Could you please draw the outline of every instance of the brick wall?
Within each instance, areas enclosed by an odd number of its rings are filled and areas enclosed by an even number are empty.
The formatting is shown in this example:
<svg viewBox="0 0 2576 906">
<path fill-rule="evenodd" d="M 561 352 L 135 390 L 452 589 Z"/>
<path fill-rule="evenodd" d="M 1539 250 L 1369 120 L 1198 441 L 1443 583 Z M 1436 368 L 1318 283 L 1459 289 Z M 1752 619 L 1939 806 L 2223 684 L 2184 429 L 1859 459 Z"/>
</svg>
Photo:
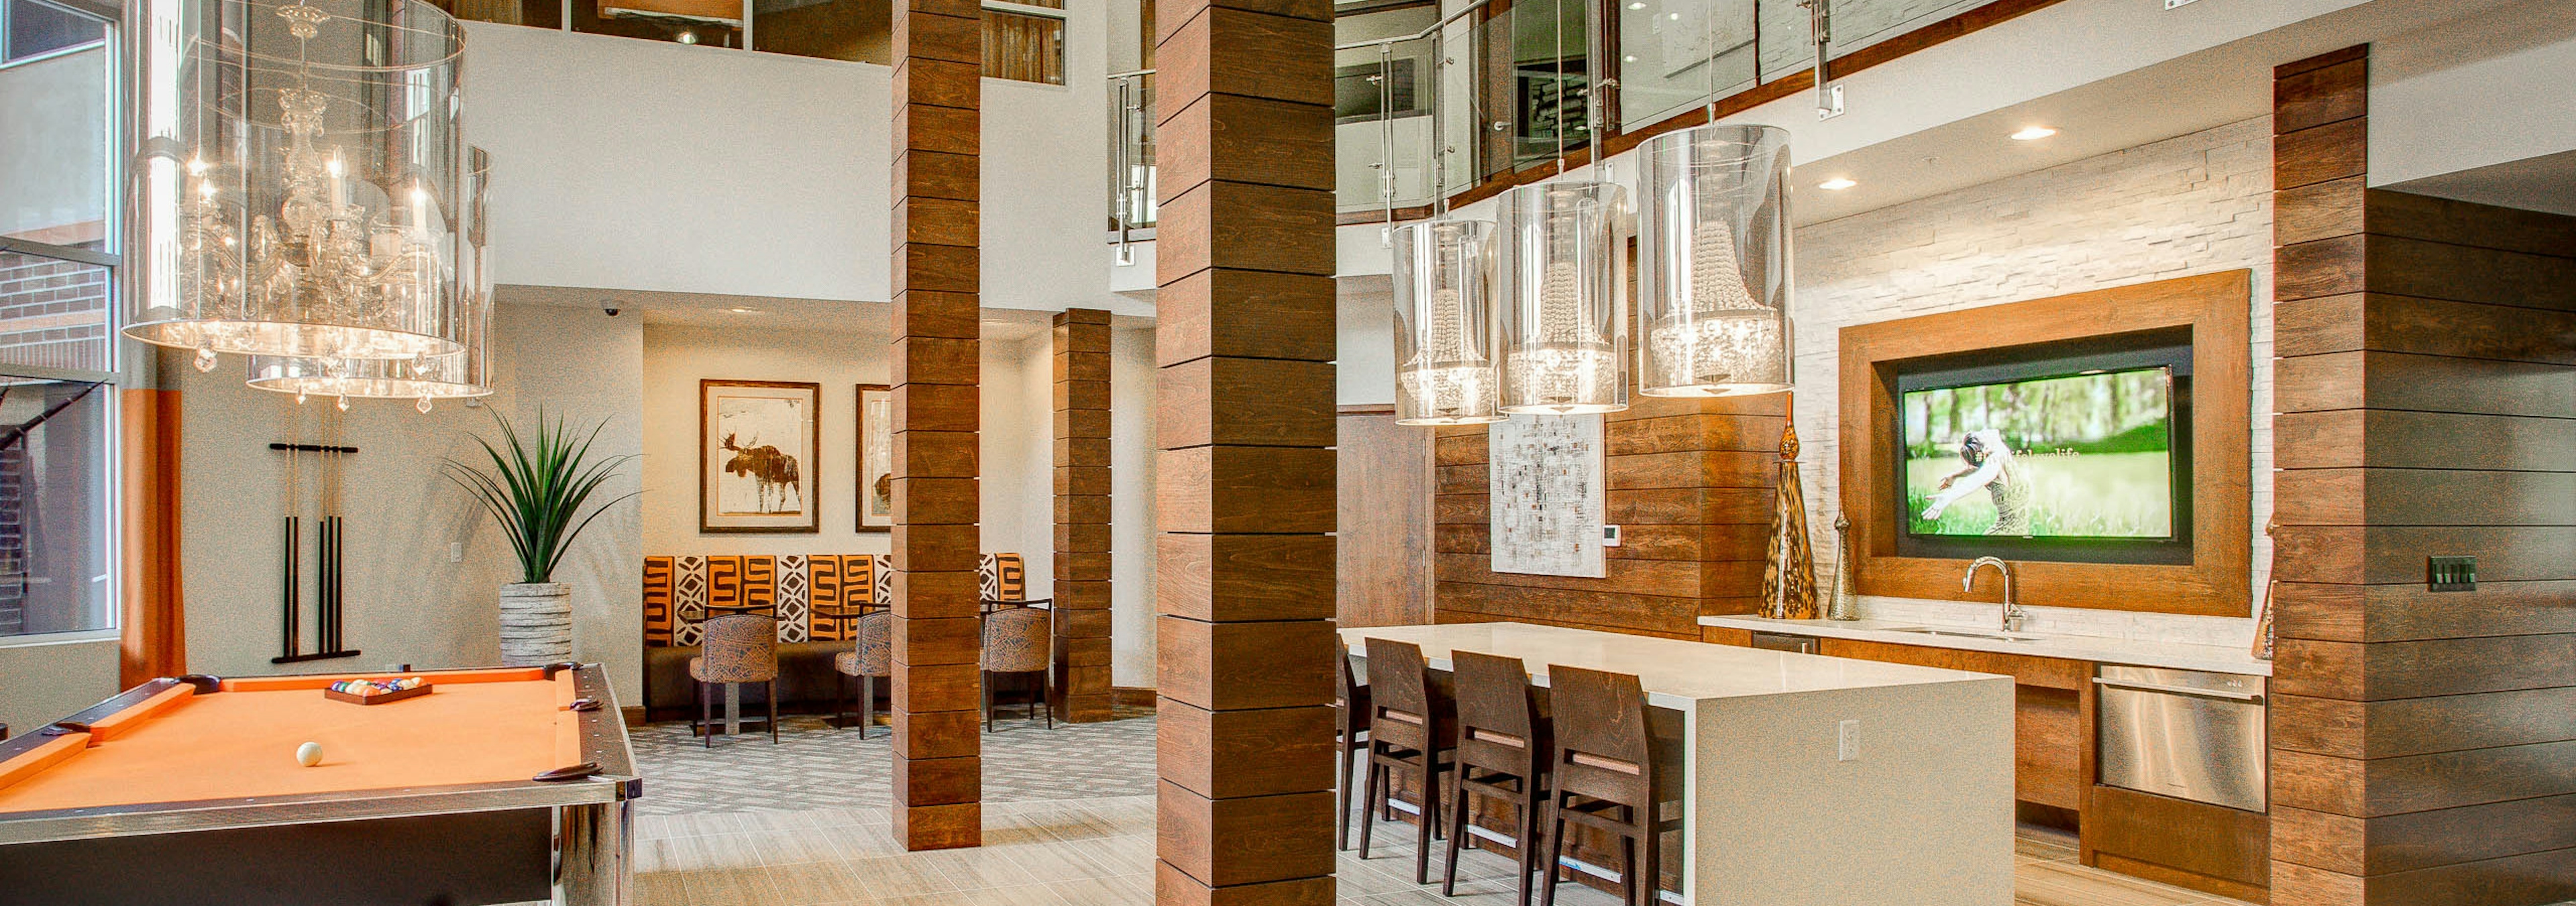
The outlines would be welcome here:
<svg viewBox="0 0 2576 906">
<path fill-rule="evenodd" d="M 1838 458 L 1837 330 L 1846 326 L 2038 298 L 2199 273 L 2248 268 L 2254 271 L 2251 316 L 2253 586 L 2258 594 L 2268 574 L 2269 544 L 2261 531 L 2272 510 L 2271 156 L 2269 119 L 2262 117 L 1800 229 L 1797 234 L 1796 314 L 1798 385 L 1793 416 L 1805 449 L 1802 461 L 1821 569 L 1830 564 L 1833 523 L 1839 511 Z M 2250 641 L 2251 620 L 2036 608 L 2030 628 L 2217 644 Z M 1991 605 L 1870 598 L 1863 601 L 1866 615 L 1903 619 L 1991 616 Z"/>
<path fill-rule="evenodd" d="M 11 252 L 0 252 L 0 361 L 46 367 L 97 370 L 108 370 L 107 269 L 93 265 Z"/>
</svg>

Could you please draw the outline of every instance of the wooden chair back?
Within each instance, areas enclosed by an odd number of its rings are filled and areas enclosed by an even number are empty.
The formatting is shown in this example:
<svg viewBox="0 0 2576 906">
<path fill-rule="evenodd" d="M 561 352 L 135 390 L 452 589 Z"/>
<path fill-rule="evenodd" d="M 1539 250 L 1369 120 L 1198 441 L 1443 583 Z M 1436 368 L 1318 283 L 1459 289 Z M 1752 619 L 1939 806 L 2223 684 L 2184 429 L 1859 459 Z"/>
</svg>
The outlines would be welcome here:
<svg viewBox="0 0 2576 906">
<path fill-rule="evenodd" d="M 1652 808 L 1653 752 L 1646 719 L 1644 696 L 1638 676 L 1555 665 L 1548 667 L 1554 718 L 1555 784 L 1563 792 L 1643 808 Z"/>
<path fill-rule="evenodd" d="M 1458 651 L 1452 653 L 1452 672 L 1458 728 L 1458 762 L 1519 775 L 1528 773 L 1531 765 L 1554 754 L 1542 750 L 1545 745 L 1538 708 L 1522 660 L 1477 652 Z"/>
<path fill-rule="evenodd" d="M 1432 679 L 1419 645 L 1376 638 L 1365 639 L 1370 700 L 1368 731 L 1373 745 L 1383 750 L 1389 747 L 1429 752 L 1451 748 L 1455 738 L 1455 710 Z"/>
</svg>

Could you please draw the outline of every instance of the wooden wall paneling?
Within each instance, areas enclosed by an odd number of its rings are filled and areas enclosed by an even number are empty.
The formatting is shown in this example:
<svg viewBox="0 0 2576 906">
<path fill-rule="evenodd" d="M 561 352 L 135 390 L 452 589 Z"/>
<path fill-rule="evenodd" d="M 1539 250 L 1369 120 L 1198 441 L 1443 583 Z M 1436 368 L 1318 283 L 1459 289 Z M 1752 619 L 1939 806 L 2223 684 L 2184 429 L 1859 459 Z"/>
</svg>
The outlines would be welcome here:
<svg viewBox="0 0 2576 906">
<path fill-rule="evenodd" d="M 2338 91 L 2346 101 L 2276 111 L 2279 186 L 2277 449 L 2277 635 L 2272 732 L 2275 808 L 2272 901 L 2277 904 L 2528 904 L 2576 897 L 2576 719 L 2576 565 L 2576 433 L 2565 429 L 2576 409 L 2576 219 L 2357 187 L 2366 162 L 2366 48 L 2276 74 L 2277 97 Z M 2424 587 L 2426 556 L 2476 555 L 2480 581 L 2474 592 L 2434 593 Z"/>
<path fill-rule="evenodd" d="M 1071 722 L 1105 721 L 1111 718 L 1111 586 L 1106 555 L 1110 552 L 1110 469 L 1106 462 L 1068 458 L 1054 464 L 1055 520 L 1053 606 L 1059 716 Z M 1111 393 L 1111 319 L 1107 310 L 1071 308 L 1053 317 L 1054 438 L 1105 445 L 1109 436 Z"/>
<path fill-rule="evenodd" d="M 123 463 L 120 649 L 120 684 L 125 689 L 154 678 L 186 674 L 185 612 L 180 564 L 181 392 L 174 390 L 136 388 L 119 390 Z"/>
<path fill-rule="evenodd" d="M 1199 906 L 1329 906 L 1335 900 L 1330 726 L 1333 689 L 1336 495 L 1335 445 L 1331 7 L 1320 0 L 1184 0 L 1156 8 L 1157 118 L 1161 147 L 1157 322 L 1158 708 L 1157 903 Z M 1257 751 L 1213 769 L 1205 759 Z"/>
<path fill-rule="evenodd" d="M 1861 594 L 1955 600 L 1965 560 L 1895 555 L 1903 515 L 1879 492 L 1895 473 L 1894 367 L 1906 359 L 2127 332 L 2187 327 L 2193 336 L 2193 561 L 2188 565 L 2124 565 L 2023 561 L 2014 570 L 2024 600 L 2052 605 L 2242 617 L 2250 611 L 2250 353 L 2247 336 L 2251 273 L 2241 269 L 1841 329 L 1841 475 L 1844 512 L 1853 516 L 1855 582 Z"/>
<path fill-rule="evenodd" d="M 1430 428 L 1397 424 L 1391 407 L 1344 407 L 1337 420 L 1337 623 L 1343 627 L 1423 624 L 1431 622 L 1432 561 L 1425 553 L 1434 549 L 1432 514 L 1433 436 Z"/>
<path fill-rule="evenodd" d="M 976 846 L 981 842 L 978 558 L 977 498 L 979 290 L 980 9 L 959 0 L 898 0 L 893 10 L 893 306 L 892 383 L 895 524 L 891 532 L 893 581 L 892 830 L 908 851 Z"/>
<path fill-rule="evenodd" d="M 1739 398 L 1686 399 L 1633 396 L 1630 409 L 1605 416 L 1605 522 L 1622 526 L 1622 546 L 1606 551 L 1606 575 L 1599 579 L 1492 573 L 1490 569 L 1489 449 L 1483 427 L 1439 429 L 1434 440 L 1433 536 L 1438 621 L 1509 620 L 1689 639 L 1699 638 L 1698 616 L 1751 613 L 1760 606 L 1761 573 L 1772 516 L 1777 450 L 1786 418 L 1787 394 Z"/>
</svg>

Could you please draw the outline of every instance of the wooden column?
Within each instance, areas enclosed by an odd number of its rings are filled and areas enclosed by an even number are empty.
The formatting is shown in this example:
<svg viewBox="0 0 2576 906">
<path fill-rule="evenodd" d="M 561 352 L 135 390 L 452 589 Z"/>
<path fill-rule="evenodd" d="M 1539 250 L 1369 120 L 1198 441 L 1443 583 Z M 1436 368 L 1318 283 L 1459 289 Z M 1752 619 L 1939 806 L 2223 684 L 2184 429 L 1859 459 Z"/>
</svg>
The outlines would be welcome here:
<svg viewBox="0 0 2576 906">
<path fill-rule="evenodd" d="M 180 456 L 181 396 L 180 391 L 142 388 L 120 390 L 124 471 L 120 670 L 120 687 L 129 688 L 151 679 L 186 674 L 185 612 L 180 569 Z"/>
<path fill-rule="evenodd" d="M 1334 200 L 1330 6 L 1322 0 L 1185 0 L 1157 8 L 1159 180 L 1163 196 L 1158 234 L 1158 657 L 1158 903 L 1197 906 L 1329 906 L 1335 901 L 1332 798 L 1334 550 Z"/>
<path fill-rule="evenodd" d="M 1055 513 L 1053 597 L 1058 671 L 1059 713 L 1067 721 L 1089 722 L 1110 720 L 1111 621 L 1110 316 L 1106 310 L 1070 309 L 1054 317 L 1054 471 Z"/>
<path fill-rule="evenodd" d="M 980 845 L 980 708 L 977 461 L 979 329 L 978 171 L 981 43 L 980 8 L 971 0 L 897 0 L 893 16 L 893 301 L 893 547 L 892 784 L 893 831 L 908 851 Z"/>
<path fill-rule="evenodd" d="M 2272 902 L 2278 906 L 2445 903 L 2463 906 L 2518 906 L 2576 898 L 2576 691 L 2576 430 L 2576 255 L 2576 219 L 2365 188 L 2367 48 L 2356 48 L 2279 68 L 2276 86 L 2277 482 L 2277 640 L 2272 712 Z M 2429 556 L 2475 556 L 2475 590 L 2434 593 L 2426 585 Z"/>
</svg>

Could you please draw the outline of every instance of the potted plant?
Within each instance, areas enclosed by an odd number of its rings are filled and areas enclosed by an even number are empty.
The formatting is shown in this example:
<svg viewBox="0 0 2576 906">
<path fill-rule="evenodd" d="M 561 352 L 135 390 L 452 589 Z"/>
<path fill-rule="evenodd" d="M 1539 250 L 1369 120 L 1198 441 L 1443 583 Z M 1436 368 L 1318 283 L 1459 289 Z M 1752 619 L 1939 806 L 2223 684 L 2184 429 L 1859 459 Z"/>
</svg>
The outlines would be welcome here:
<svg viewBox="0 0 2576 906">
<path fill-rule="evenodd" d="M 591 460 L 591 447 L 604 422 L 583 433 L 567 427 L 560 417 L 549 423 L 540 410 L 537 429 L 528 443 L 497 412 L 493 416 L 501 431 L 501 445 L 476 436 L 492 463 L 489 472 L 450 458 L 444 465 L 446 475 L 473 494 L 501 527 L 519 561 L 520 580 L 500 587 L 500 634 L 503 662 L 512 665 L 536 665 L 571 658 L 570 585 L 552 581 L 552 574 L 575 538 L 601 513 L 641 491 L 617 497 L 582 512 L 594 494 L 631 454 Z"/>
</svg>

